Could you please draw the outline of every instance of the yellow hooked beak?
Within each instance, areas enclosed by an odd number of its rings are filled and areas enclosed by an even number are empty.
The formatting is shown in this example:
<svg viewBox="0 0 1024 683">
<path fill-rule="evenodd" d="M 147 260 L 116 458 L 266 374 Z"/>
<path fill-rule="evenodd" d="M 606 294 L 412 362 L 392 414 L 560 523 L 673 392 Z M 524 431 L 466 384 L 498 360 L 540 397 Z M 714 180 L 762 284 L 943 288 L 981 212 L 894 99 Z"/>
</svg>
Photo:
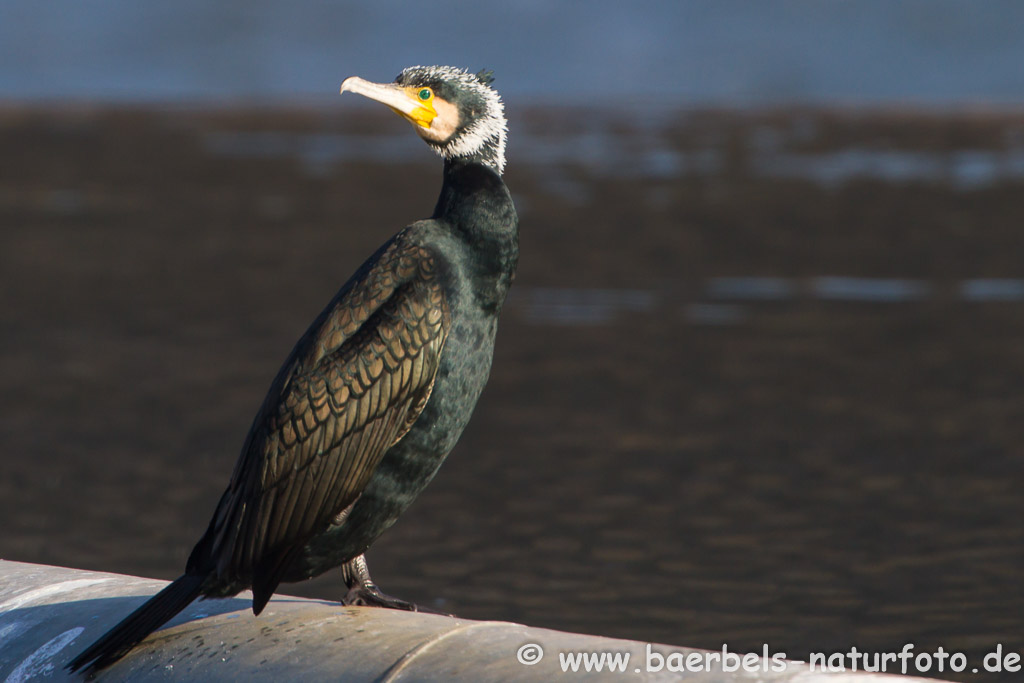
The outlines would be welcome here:
<svg viewBox="0 0 1024 683">
<path fill-rule="evenodd" d="M 425 128 L 429 128 L 432 120 L 436 117 L 437 113 L 432 103 L 432 96 L 425 101 L 418 95 L 424 90 L 415 88 L 409 88 L 394 84 L 382 84 L 370 82 L 358 77 L 349 77 L 342 84 L 339 92 L 343 93 L 347 91 L 359 94 L 389 106 L 391 109 L 411 122 Z"/>
</svg>

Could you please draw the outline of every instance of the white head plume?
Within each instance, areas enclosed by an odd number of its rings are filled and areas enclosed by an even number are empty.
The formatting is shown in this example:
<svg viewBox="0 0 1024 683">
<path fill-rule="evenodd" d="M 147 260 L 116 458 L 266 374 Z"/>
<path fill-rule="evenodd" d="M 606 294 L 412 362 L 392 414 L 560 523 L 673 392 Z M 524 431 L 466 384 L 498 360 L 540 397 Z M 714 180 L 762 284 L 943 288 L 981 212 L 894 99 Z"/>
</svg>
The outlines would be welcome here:
<svg viewBox="0 0 1024 683">
<path fill-rule="evenodd" d="M 497 92 L 489 86 L 490 76 L 483 73 L 477 75 L 456 67 L 436 66 L 414 66 L 406 69 L 395 79 L 395 83 L 406 86 L 421 85 L 432 87 L 438 95 L 457 107 L 460 119 L 451 135 L 444 139 L 435 139 L 425 131 L 421 131 L 421 136 L 445 159 L 464 157 L 476 159 L 490 166 L 500 174 L 504 171 L 507 125 L 502 100 Z"/>
</svg>

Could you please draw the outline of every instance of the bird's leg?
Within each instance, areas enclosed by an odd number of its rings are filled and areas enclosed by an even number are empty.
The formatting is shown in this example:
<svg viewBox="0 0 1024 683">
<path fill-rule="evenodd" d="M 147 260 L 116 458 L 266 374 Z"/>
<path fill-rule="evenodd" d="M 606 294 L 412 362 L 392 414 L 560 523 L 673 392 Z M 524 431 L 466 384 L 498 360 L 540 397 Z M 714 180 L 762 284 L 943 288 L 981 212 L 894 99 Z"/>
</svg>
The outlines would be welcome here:
<svg viewBox="0 0 1024 683">
<path fill-rule="evenodd" d="M 381 607 L 400 610 L 438 614 L 439 612 L 387 595 L 375 584 L 370 575 L 364 555 L 359 555 L 341 566 L 342 575 L 348 588 L 348 592 L 341 602 L 345 605 L 352 605 Z"/>
</svg>

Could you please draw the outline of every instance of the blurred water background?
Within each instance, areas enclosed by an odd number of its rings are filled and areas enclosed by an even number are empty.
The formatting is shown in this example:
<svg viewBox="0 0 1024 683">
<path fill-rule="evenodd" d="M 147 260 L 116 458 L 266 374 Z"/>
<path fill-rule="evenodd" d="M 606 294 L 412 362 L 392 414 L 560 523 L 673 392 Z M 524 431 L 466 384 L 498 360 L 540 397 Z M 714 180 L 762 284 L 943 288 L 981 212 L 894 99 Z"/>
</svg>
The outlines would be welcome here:
<svg viewBox="0 0 1024 683">
<path fill-rule="evenodd" d="M 491 383 L 463 440 L 422 498 L 369 553 L 374 575 L 387 591 L 464 616 L 736 651 L 840 651 L 958 650 L 975 667 L 991 649 L 1024 652 L 1024 501 L 1021 469 L 1024 446 L 1024 71 L 1024 4 L 949 0 L 477 3 L 182 2 L 174 4 L 0 0 L 0 465 L 0 558 L 172 578 L 177 575 L 224 487 L 254 411 L 291 344 L 357 264 L 395 229 L 430 212 L 441 165 L 399 119 L 336 91 L 349 74 L 385 81 L 410 63 L 449 63 L 494 69 L 511 119 L 508 182 L 522 216 L 522 270 L 505 311 Z M 283 589 L 331 600 L 341 595 L 340 576 Z M 1019 674 L 970 673 L 929 672 L 964 681 L 1016 681 Z"/>
<path fill-rule="evenodd" d="M 299 0 L 289 3 L 185 0 L 169 5 L 110 0 L 104 2 L 4 0 L 0 8 L 0 91 L 4 96 L 56 99 L 75 98 L 113 100 L 318 98 L 336 93 L 334 82 L 353 72 L 382 79 L 413 63 L 441 63 L 496 70 L 505 97 L 534 97 L 560 103 L 598 100 L 603 105 L 627 105 L 636 97 L 700 104 L 758 104 L 786 102 L 1019 102 L 1024 88 L 1024 45 L 1018 28 L 1024 24 L 1024 6 L 1011 0 L 976 3 L 964 0 L 686 0 L 679 2 L 639 0 L 625 4 L 611 0 L 548 2 L 537 0 L 435 0 L 421 5 L 391 0 L 370 3 Z"/>
</svg>

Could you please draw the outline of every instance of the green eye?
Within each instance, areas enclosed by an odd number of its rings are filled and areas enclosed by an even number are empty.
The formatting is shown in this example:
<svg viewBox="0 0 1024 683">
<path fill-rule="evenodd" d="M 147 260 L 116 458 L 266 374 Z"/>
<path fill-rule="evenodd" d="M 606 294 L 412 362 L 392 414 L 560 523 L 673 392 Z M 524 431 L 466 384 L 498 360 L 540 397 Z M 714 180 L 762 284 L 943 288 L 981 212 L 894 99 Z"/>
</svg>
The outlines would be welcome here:
<svg viewBox="0 0 1024 683">
<path fill-rule="evenodd" d="M 424 88 L 419 91 L 418 96 L 421 100 L 426 101 L 431 99 L 432 95 L 432 91 L 428 88 Z"/>
</svg>

